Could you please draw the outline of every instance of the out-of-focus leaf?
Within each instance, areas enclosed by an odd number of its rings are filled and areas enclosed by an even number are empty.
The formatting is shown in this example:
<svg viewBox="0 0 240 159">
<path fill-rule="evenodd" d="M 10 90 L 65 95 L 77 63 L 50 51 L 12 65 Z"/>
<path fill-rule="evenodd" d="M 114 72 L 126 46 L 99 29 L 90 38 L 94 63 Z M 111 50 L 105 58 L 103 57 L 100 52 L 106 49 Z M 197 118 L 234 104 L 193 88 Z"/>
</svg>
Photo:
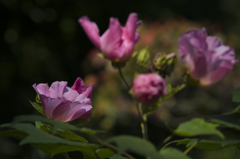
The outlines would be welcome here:
<svg viewBox="0 0 240 159">
<path fill-rule="evenodd" d="M 72 151 L 80 151 L 84 153 L 85 154 L 92 154 L 94 155 L 99 146 L 95 144 L 91 144 L 80 142 L 66 140 L 62 138 L 53 135 L 40 130 L 36 128 L 31 124 L 15 123 L 17 124 L 9 124 L 1 125 L 1 127 L 9 127 L 14 128 L 20 131 L 26 132 L 29 135 L 23 139 L 20 143 L 20 145 L 26 144 L 30 144 L 38 148 L 47 153 L 49 153 L 53 156 L 54 154 L 63 152 Z"/>
<path fill-rule="evenodd" d="M 113 151 L 107 148 L 100 148 L 102 149 L 98 149 L 96 152 L 101 159 L 109 158 L 115 154 Z"/>
<path fill-rule="evenodd" d="M 118 154 L 120 154 L 125 151 L 128 151 L 133 152 L 137 154 L 141 155 L 145 157 L 149 157 L 152 159 L 164 159 L 162 155 L 158 153 L 154 145 L 148 141 L 142 139 L 137 137 L 131 136 L 123 136 L 125 135 L 121 136 L 113 137 L 107 140 L 107 142 L 115 142 L 119 149 L 118 152 Z"/>
<path fill-rule="evenodd" d="M 191 159 L 190 157 L 184 154 L 184 153 L 177 149 L 168 147 L 167 148 L 161 149 L 159 153 L 163 156 L 168 159 Z"/>
<path fill-rule="evenodd" d="M 128 158 L 115 154 L 114 155 L 109 158 L 111 159 L 128 159 Z"/>
<path fill-rule="evenodd" d="M 71 125 L 67 123 L 64 123 L 57 121 L 45 118 L 45 117 L 34 115 L 24 115 L 22 116 L 16 117 L 12 123 L 14 124 L 15 123 L 26 122 L 30 122 L 35 123 L 35 121 L 39 121 L 43 123 L 51 125 L 53 127 L 52 129 L 52 133 L 57 133 L 58 129 L 65 130 L 76 131 L 80 132 L 85 133 L 91 136 L 96 134 L 97 133 L 103 133 L 104 131 L 93 130 L 88 128 L 79 128 L 75 126 Z"/>
<path fill-rule="evenodd" d="M 238 88 L 232 91 L 232 101 L 238 103 L 240 103 L 240 88 Z"/>
<path fill-rule="evenodd" d="M 226 114 L 214 116 L 209 120 L 212 122 L 226 126 L 232 128 L 239 130 L 240 130 L 240 112 L 236 112 L 232 113 Z"/>
<path fill-rule="evenodd" d="M 35 102 L 31 102 L 30 100 L 31 105 L 40 113 L 45 116 L 45 114 L 42 106 Z"/>
<path fill-rule="evenodd" d="M 225 138 L 223 134 L 218 130 L 216 129 L 219 125 L 218 124 L 214 124 L 210 123 L 204 121 L 204 119 L 196 118 L 195 118 L 191 120 L 180 124 L 176 130 L 174 130 L 174 134 L 181 136 L 190 137 L 196 136 L 199 135 L 214 135 L 218 136 L 222 139 L 224 139 Z"/>
<path fill-rule="evenodd" d="M 148 49 L 148 47 L 143 48 L 145 49 L 140 50 L 139 54 L 138 52 L 137 60 L 137 64 L 141 65 L 139 66 L 147 67 L 151 64 L 150 57 L 150 53 Z"/>
<path fill-rule="evenodd" d="M 28 134 L 23 131 L 19 131 L 19 130 L 14 129 L 12 130 L 8 130 L 0 132 L 0 137 L 5 137 L 3 136 L 12 137 L 18 139 L 24 139 Z"/>
<path fill-rule="evenodd" d="M 220 141 L 206 140 L 202 139 L 204 140 L 199 140 L 196 146 L 195 147 L 199 149 L 209 150 L 213 150 L 220 149 L 231 146 L 240 146 L 240 140 L 230 140 Z M 185 139 L 173 141 L 170 143 L 177 143 L 177 145 L 191 145 L 188 143 L 195 141 L 199 139 L 191 139 L 187 138 Z"/>
<path fill-rule="evenodd" d="M 58 135 L 68 140 L 72 140 L 79 141 L 87 143 L 88 141 L 84 138 L 75 134 L 76 133 L 70 132 L 72 131 L 58 129 L 57 133 L 55 134 Z M 36 127 L 41 130 L 46 132 L 49 133 L 52 131 L 52 126 L 44 124 L 38 121 L 36 122 L 35 123 Z"/>
</svg>

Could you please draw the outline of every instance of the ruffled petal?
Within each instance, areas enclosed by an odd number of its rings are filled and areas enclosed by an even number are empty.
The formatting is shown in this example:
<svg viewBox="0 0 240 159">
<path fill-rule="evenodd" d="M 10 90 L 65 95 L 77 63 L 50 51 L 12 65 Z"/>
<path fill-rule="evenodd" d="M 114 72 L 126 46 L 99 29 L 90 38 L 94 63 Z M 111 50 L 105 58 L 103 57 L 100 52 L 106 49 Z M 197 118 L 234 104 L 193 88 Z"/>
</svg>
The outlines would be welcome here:
<svg viewBox="0 0 240 159">
<path fill-rule="evenodd" d="M 49 97 L 54 98 L 61 98 L 63 95 L 64 91 L 66 91 L 67 84 L 68 83 L 63 81 L 59 82 L 57 81 L 53 83 L 52 84 L 49 89 Z"/>
<path fill-rule="evenodd" d="M 69 102 L 64 102 L 59 105 L 53 112 L 53 118 L 56 120 L 64 122 L 70 121 L 80 117 L 80 116 L 84 114 L 88 111 L 92 109 L 92 107 L 91 105 L 87 105 L 83 103 L 75 102 L 71 102 L 67 101 Z"/>
<path fill-rule="evenodd" d="M 55 108 L 64 100 L 60 98 L 50 98 L 43 95 L 39 95 L 40 97 L 41 103 L 44 110 L 45 115 L 49 118 L 53 118 L 52 113 Z"/>
<path fill-rule="evenodd" d="M 79 94 L 83 94 L 81 93 L 85 92 L 85 89 L 86 91 L 85 85 L 83 81 L 80 77 L 78 77 L 75 82 L 71 88 L 74 90 L 76 90 Z"/>
<path fill-rule="evenodd" d="M 78 21 L 79 23 L 83 28 L 85 32 L 93 44 L 99 49 L 101 49 L 100 46 L 100 41 L 99 30 L 97 26 L 94 22 L 91 22 L 87 16 L 84 16 L 80 18 L 79 19 Z"/>
<path fill-rule="evenodd" d="M 222 45 L 221 41 L 216 37 L 210 36 L 208 36 L 206 40 L 208 46 L 208 50 L 210 51 L 213 50 L 218 47 Z"/>
<path fill-rule="evenodd" d="M 92 97 L 93 88 L 93 84 L 90 84 L 86 89 L 84 93 L 83 93 L 87 98 L 91 99 Z"/>
<path fill-rule="evenodd" d="M 110 20 L 109 29 L 105 31 L 105 33 L 101 36 L 100 41 L 101 46 L 101 50 L 105 58 L 110 59 L 108 60 L 115 61 L 120 56 L 122 55 L 121 51 L 119 51 L 119 49 L 122 43 L 122 38 L 121 40 L 122 34 L 122 29 L 120 24 L 117 18 L 110 18 Z"/>
<path fill-rule="evenodd" d="M 133 41 L 135 41 L 135 33 L 137 28 L 137 24 L 138 16 L 136 13 L 131 13 L 129 16 L 125 26 L 125 28 L 127 32 L 126 36 L 128 37 L 128 40 Z"/>
<path fill-rule="evenodd" d="M 48 92 L 49 88 L 47 85 L 48 84 L 43 84 L 41 83 L 37 85 L 35 84 L 34 83 L 33 87 L 37 93 L 38 94 L 44 95 L 48 97 L 49 97 L 49 90 Z"/>
<path fill-rule="evenodd" d="M 80 103 L 91 104 L 91 100 L 84 95 L 85 94 L 80 94 L 75 100 L 75 101 Z"/>
<path fill-rule="evenodd" d="M 70 89 L 72 88 L 67 87 L 66 89 L 68 90 L 63 94 L 63 96 L 66 100 L 74 102 L 72 101 L 74 101 L 78 98 L 79 94 L 76 90 Z"/>
</svg>

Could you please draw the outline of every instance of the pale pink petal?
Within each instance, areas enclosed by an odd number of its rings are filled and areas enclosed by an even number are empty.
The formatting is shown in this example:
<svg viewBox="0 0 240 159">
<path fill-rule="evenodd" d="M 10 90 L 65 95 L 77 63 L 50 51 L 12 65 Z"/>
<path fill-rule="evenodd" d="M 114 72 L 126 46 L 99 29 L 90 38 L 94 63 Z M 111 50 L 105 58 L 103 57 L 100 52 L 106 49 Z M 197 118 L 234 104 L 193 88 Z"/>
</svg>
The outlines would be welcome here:
<svg viewBox="0 0 240 159">
<path fill-rule="evenodd" d="M 128 40 L 133 41 L 135 41 L 135 33 L 137 28 L 137 24 L 138 16 L 136 13 L 131 13 L 129 16 L 125 26 L 125 30 L 126 28 Z"/>
<path fill-rule="evenodd" d="M 81 114 L 82 115 L 88 111 L 92 109 L 92 107 L 91 105 L 87 105 L 83 103 L 82 104 L 78 102 L 62 102 L 53 112 L 53 118 L 56 120 L 64 122 L 70 121 L 75 119 L 81 117 Z"/>
<path fill-rule="evenodd" d="M 49 90 L 48 92 L 49 88 L 47 85 L 48 84 L 43 84 L 41 83 L 37 85 L 35 84 L 34 83 L 33 87 L 38 94 L 44 95 L 48 97 L 49 95 Z"/>
<path fill-rule="evenodd" d="M 122 29 L 120 24 L 118 20 L 119 19 L 114 18 L 110 18 L 110 20 L 109 29 L 101 36 L 100 41 L 101 46 L 101 50 L 105 58 L 110 59 L 108 60 L 114 61 L 120 57 L 122 56 L 122 51 L 120 50 L 119 49 L 122 43 L 122 38 L 121 40 L 122 34 Z"/>
<path fill-rule="evenodd" d="M 60 82 L 57 81 L 53 83 L 52 84 L 49 89 L 49 97 L 54 98 L 59 98 L 57 97 L 61 98 L 63 95 L 64 91 L 66 91 L 67 82 L 62 81 Z"/>
<path fill-rule="evenodd" d="M 93 88 L 93 84 L 90 84 L 86 89 L 84 93 L 83 93 L 87 98 L 91 99 L 92 97 Z"/>
<path fill-rule="evenodd" d="M 99 49 L 101 49 L 100 46 L 100 41 L 99 30 L 97 26 L 94 22 L 91 22 L 87 16 L 84 16 L 80 18 L 79 19 L 78 21 L 79 23 L 83 28 L 85 32 L 94 45 Z"/>
<path fill-rule="evenodd" d="M 40 97 L 41 103 L 44 110 L 45 115 L 49 118 L 53 118 L 52 114 L 53 110 L 64 100 L 61 98 L 50 98 L 43 95 L 39 95 Z"/>
<path fill-rule="evenodd" d="M 71 88 L 74 90 L 75 90 L 80 94 L 81 94 L 86 90 L 85 85 L 83 81 L 80 77 L 78 77 L 75 82 Z"/>
<path fill-rule="evenodd" d="M 76 99 L 79 95 L 79 93 L 75 90 L 72 89 L 68 87 L 66 89 L 68 90 L 66 91 L 65 92 L 63 95 L 64 98 L 69 101 L 73 101 L 72 102 L 76 100 Z"/>
<path fill-rule="evenodd" d="M 91 104 L 91 100 L 84 95 L 85 94 L 80 94 L 75 100 L 75 101 L 80 103 Z"/>
<path fill-rule="evenodd" d="M 218 47 L 222 45 L 221 41 L 216 37 L 210 36 L 208 36 L 206 40 L 208 47 L 209 52 L 211 50 L 213 50 Z"/>
</svg>

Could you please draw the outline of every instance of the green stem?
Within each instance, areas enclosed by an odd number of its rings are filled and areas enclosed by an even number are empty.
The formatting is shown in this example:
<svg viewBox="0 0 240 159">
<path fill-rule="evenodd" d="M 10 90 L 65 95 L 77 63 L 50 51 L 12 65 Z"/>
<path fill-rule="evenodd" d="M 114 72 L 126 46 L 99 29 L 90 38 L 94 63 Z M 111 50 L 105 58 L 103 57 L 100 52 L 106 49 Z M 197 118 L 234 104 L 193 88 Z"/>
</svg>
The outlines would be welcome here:
<svg viewBox="0 0 240 159">
<path fill-rule="evenodd" d="M 158 146 L 158 150 L 159 149 L 166 143 L 171 139 L 172 139 L 173 136 L 174 138 L 174 134 L 172 134 L 170 135 L 164 139 L 162 143 Z"/>
<path fill-rule="evenodd" d="M 121 68 L 118 68 L 118 69 L 120 76 L 128 88 L 129 90 L 131 88 L 126 81 L 122 74 Z"/>
<path fill-rule="evenodd" d="M 136 104 L 139 105 L 137 107 L 139 114 L 139 116 L 141 120 L 141 126 L 143 137 L 143 139 L 148 140 L 148 136 L 147 123 L 147 114 L 143 114 L 142 109 L 142 104 L 140 103 Z"/>
<path fill-rule="evenodd" d="M 185 150 L 184 153 L 185 155 L 194 147 L 198 144 L 198 141 L 196 141 L 189 147 L 187 147 L 189 148 Z"/>
</svg>

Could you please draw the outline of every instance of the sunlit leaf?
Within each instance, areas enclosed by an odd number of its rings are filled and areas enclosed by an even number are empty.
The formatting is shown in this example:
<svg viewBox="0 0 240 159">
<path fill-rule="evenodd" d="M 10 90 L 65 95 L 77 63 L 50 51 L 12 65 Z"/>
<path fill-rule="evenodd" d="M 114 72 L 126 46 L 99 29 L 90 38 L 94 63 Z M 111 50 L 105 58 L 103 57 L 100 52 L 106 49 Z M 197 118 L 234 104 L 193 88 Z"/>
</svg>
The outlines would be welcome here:
<svg viewBox="0 0 240 159">
<path fill-rule="evenodd" d="M 121 153 L 127 151 L 132 152 L 146 157 L 150 157 L 152 159 L 163 159 L 163 156 L 157 152 L 157 151 L 154 145 L 148 141 L 145 140 L 137 137 L 131 136 L 123 136 L 125 135 L 121 136 L 113 137 L 107 140 L 107 142 L 115 142 L 119 149 L 118 152 L 118 154 L 123 154 Z"/>
<path fill-rule="evenodd" d="M 184 154 L 184 153 L 177 149 L 168 147 L 167 148 L 161 149 L 159 153 L 163 156 L 168 159 L 191 159 L 190 157 Z"/>
<path fill-rule="evenodd" d="M 204 121 L 204 119 L 196 118 L 195 118 L 191 120 L 180 124 L 176 130 L 174 130 L 174 134 L 181 136 L 190 137 L 191 137 L 199 135 L 214 135 L 218 136 L 222 139 L 224 139 L 224 136 L 219 130 L 215 129 L 219 126 L 218 124 L 214 124 L 210 123 Z"/>
<path fill-rule="evenodd" d="M 40 113 L 45 116 L 45 114 L 42 106 L 35 102 L 31 102 L 30 100 L 31 105 Z"/>
</svg>

